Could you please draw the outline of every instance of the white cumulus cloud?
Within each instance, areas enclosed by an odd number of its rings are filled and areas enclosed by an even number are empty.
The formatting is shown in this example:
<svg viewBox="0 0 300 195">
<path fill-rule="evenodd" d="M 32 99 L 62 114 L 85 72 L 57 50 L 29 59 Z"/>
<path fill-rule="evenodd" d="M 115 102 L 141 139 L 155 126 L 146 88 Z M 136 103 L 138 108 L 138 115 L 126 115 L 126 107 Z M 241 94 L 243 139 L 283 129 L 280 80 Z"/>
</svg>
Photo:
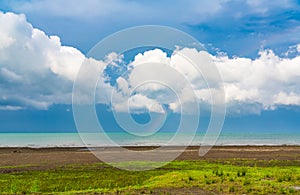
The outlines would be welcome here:
<svg viewBox="0 0 300 195">
<path fill-rule="evenodd" d="M 261 105 L 262 109 L 273 109 L 281 105 L 299 106 L 300 88 L 299 84 L 300 82 L 300 55 L 293 58 L 281 58 L 274 54 L 274 52 L 270 50 L 264 50 L 259 53 L 259 57 L 255 59 L 250 59 L 235 57 L 237 58 L 228 58 L 227 56 L 219 57 L 214 57 L 214 60 L 223 77 L 226 95 L 226 101 L 229 103 L 234 102 L 251 104 L 255 104 L 257 103 Z"/>
<path fill-rule="evenodd" d="M 81 64 L 85 57 L 80 51 L 72 47 L 62 46 L 59 37 L 55 36 L 48 36 L 42 31 L 33 27 L 26 19 L 24 15 L 18 15 L 11 13 L 0 13 L 0 89 L 2 109 L 6 108 L 11 110 L 14 109 L 20 109 L 24 107 L 32 107 L 42 109 L 47 109 L 51 104 L 70 103 L 72 88 L 72 83 L 75 78 Z"/>
<path fill-rule="evenodd" d="M 118 68 L 119 64 L 125 65 L 124 56 L 112 52 L 102 61 L 86 58 L 78 49 L 67 46 L 62 46 L 58 36 L 48 36 L 42 31 L 33 27 L 26 19 L 24 15 L 0 12 L 0 109 L 17 110 L 28 108 L 46 109 L 53 104 L 71 104 L 72 86 L 81 65 L 85 59 L 89 68 L 82 79 L 87 80 L 94 75 L 99 76 L 95 100 L 99 103 L 110 104 L 111 96 L 114 90 L 113 108 L 119 111 L 128 111 L 128 107 L 139 112 L 148 111 L 164 113 L 163 105 L 176 112 L 181 112 L 183 106 L 192 109 L 196 99 L 200 104 L 209 105 L 216 102 L 218 98 L 213 101 L 212 97 L 221 93 L 220 87 L 224 85 L 225 101 L 230 112 L 243 112 L 258 113 L 264 109 L 275 109 L 279 106 L 300 106 L 300 65 L 299 44 L 295 47 L 298 53 L 292 58 L 283 58 L 278 56 L 271 50 L 262 50 L 256 59 L 237 57 L 229 57 L 225 55 L 214 56 L 204 51 L 198 51 L 192 48 L 182 48 L 175 51 L 170 55 L 159 49 L 154 49 L 137 54 L 123 71 L 127 71 L 126 76 L 119 76 L 115 78 L 116 84 L 112 86 L 111 79 L 103 71 L 109 66 Z M 82 91 L 82 101 L 85 101 L 85 91 Z M 218 70 L 223 80 L 218 79 Z M 83 88 L 83 90 L 93 90 L 90 88 Z"/>
<path fill-rule="evenodd" d="M 169 105 L 169 108 L 176 112 L 180 112 L 180 105 L 184 105 L 195 96 L 200 103 L 209 104 L 213 103 L 212 96 L 220 92 L 218 85 L 214 85 L 215 82 L 220 82 L 213 71 L 207 67 L 215 65 L 222 77 L 222 83 L 224 87 L 225 99 L 229 112 L 236 113 L 258 113 L 262 110 L 275 109 L 279 106 L 300 106 L 300 55 L 293 58 L 281 58 L 275 54 L 272 50 L 262 50 L 256 59 L 237 57 L 231 58 L 225 55 L 213 56 L 204 51 L 199 51 L 189 48 L 184 48 L 173 53 L 169 58 L 165 52 L 158 49 L 148 51 L 136 55 L 135 59 L 131 64 L 133 69 L 138 71 L 133 75 L 129 75 L 128 79 L 122 78 L 118 78 L 118 86 L 121 91 L 128 91 L 128 86 L 136 86 L 144 82 L 146 78 L 150 81 L 152 77 L 154 81 L 164 81 L 159 84 L 155 83 L 145 85 L 135 90 L 140 94 L 157 102 Z M 181 89 L 176 94 L 178 97 L 173 96 L 163 91 L 171 90 L 163 86 L 162 83 L 166 83 L 173 89 Z M 159 68 L 136 68 L 153 62 L 152 67 L 156 63 L 164 64 Z M 165 66 L 174 69 L 179 75 L 172 74 Z M 186 85 L 190 85 L 193 89 L 193 93 L 188 92 Z M 194 66 L 189 59 L 193 59 L 193 62 L 197 62 L 198 66 Z M 177 98 L 180 97 L 180 102 Z"/>
</svg>

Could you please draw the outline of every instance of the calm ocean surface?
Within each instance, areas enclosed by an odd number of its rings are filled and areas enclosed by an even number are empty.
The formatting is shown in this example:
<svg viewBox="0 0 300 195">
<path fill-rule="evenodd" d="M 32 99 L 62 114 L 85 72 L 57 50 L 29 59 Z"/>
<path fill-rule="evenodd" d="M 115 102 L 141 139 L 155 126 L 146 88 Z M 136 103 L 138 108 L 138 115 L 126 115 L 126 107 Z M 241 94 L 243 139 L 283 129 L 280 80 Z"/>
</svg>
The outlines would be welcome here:
<svg viewBox="0 0 300 195">
<path fill-rule="evenodd" d="M 33 147 L 37 148 L 42 147 L 81 147 L 85 146 L 78 133 L 0 133 L 0 147 Z M 221 133 L 216 144 L 217 145 L 293 145 L 300 145 L 300 132 L 288 133 L 264 133 L 260 132 L 254 133 L 241 133 L 236 132 L 232 133 Z M 111 146 L 111 144 L 106 141 L 107 136 L 119 145 L 126 146 L 147 146 L 170 145 L 174 145 L 167 142 L 175 135 L 172 133 L 161 133 L 154 136 L 144 137 L 137 137 L 131 136 L 125 133 L 111 133 L 105 134 L 86 133 L 80 135 L 86 140 L 88 140 L 87 146 L 93 147 L 100 146 Z M 176 145 L 189 145 L 185 138 L 190 136 L 189 134 L 182 134 L 177 137 L 175 146 Z M 191 145 L 201 145 L 203 138 L 203 134 L 197 134 L 193 140 Z"/>
</svg>

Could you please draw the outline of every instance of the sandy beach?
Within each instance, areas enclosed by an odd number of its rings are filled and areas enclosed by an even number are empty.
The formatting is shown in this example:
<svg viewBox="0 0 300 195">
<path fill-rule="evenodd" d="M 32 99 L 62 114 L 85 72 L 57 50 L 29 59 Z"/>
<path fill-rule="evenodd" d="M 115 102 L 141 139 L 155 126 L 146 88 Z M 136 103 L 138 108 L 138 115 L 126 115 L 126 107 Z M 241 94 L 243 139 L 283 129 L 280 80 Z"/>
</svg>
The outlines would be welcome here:
<svg viewBox="0 0 300 195">
<path fill-rule="evenodd" d="M 102 162 L 94 156 L 92 152 L 85 148 L 12 148 L 0 148 L 0 167 L 11 166 L 18 166 L 14 169 L 5 170 L 7 169 L 1 167 L 0 172 L 15 171 L 20 171 L 24 169 L 30 169 L 28 170 L 36 169 L 41 170 L 61 166 L 73 164 L 90 164 L 100 162 Z M 191 146 L 175 160 L 209 160 L 213 161 L 222 160 L 244 159 L 261 160 L 280 160 L 293 161 L 297 162 L 300 161 L 300 146 L 214 146 L 205 156 L 201 157 L 198 154 L 199 147 L 195 146 Z M 155 147 L 127 147 L 127 149 L 134 150 L 150 150 Z M 99 150 L 110 152 L 118 152 L 118 148 L 96 148 Z M 169 153 L 176 151 L 178 147 L 170 147 L 163 152 Z"/>
</svg>

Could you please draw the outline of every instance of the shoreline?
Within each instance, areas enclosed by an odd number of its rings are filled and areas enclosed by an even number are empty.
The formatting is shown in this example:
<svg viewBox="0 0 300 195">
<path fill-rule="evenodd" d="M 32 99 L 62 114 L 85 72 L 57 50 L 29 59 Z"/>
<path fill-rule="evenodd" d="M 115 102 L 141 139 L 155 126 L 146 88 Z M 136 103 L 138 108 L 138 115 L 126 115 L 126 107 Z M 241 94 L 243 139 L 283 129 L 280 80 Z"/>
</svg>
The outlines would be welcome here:
<svg viewBox="0 0 300 195">
<path fill-rule="evenodd" d="M 36 190 L 27 186 L 37 186 L 36 181 L 40 181 L 39 190 L 50 194 L 54 191 L 58 193 L 68 191 L 64 186 L 78 186 L 79 182 L 82 188 L 73 188 L 72 192 L 77 189 L 79 194 L 107 194 L 117 194 L 143 194 L 153 194 L 186 194 L 190 192 L 193 194 L 216 194 L 210 188 L 219 189 L 218 186 L 222 186 L 221 194 L 232 186 L 235 186 L 235 193 L 244 194 L 248 191 L 244 188 L 246 180 L 248 183 L 246 188 L 253 187 L 253 194 L 264 192 L 268 188 L 265 182 L 271 181 L 275 186 L 284 185 L 284 189 L 289 189 L 294 186 L 298 187 L 300 185 L 294 183 L 300 176 L 299 174 L 295 175 L 293 171 L 299 169 L 300 157 L 300 146 L 254 146 L 249 145 L 247 146 L 215 146 L 204 156 L 198 156 L 199 146 L 190 146 L 173 162 L 163 167 L 158 168 L 146 173 L 151 175 L 145 178 L 144 172 L 130 172 L 118 169 L 96 158 L 91 151 L 84 147 L 70 147 L 64 148 L 60 147 L 52 148 L 26 148 L 18 147 L 0 148 L 0 174 L 6 183 L 7 189 L 4 194 L 11 192 L 12 186 L 19 186 L 20 183 L 24 182 L 24 188 L 19 188 L 17 192 L 21 194 L 26 192 L 36 194 Z M 148 181 L 154 181 L 158 184 L 163 183 L 169 184 L 169 178 L 173 178 L 177 182 L 176 187 L 169 185 L 162 189 L 160 185 L 154 185 L 153 189 L 149 189 L 147 185 Z M 116 152 L 120 155 L 125 155 L 117 148 L 104 147 L 100 148 L 95 148 L 110 154 L 110 152 Z M 119 193 L 120 189 L 102 181 L 116 183 L 129 182 L 124 184 L 126 187 Z M 169 147 L 160 153 L 166 155 L 172 152 L 177 152 L 178 146 L 176 147 Z M 155 148 L 150 146 L 148 147 L 130 147 L 127 149 L 136 150 L 147 150 Z M 273 194 L 279 194 L 281 188 L 272 187 L 270 193 Z M 108 191 L 81 191 L 91 189 L 91 184 L 95 183 L 93 189 L 110 190 Z M 280 182 L 282 175 L 290 176 L 291 180 Z M 126 166 L 139 166 L 139 162 L 130 161 Z M 136 189 L 136 177 L 142 183 Z M 246 177 L 238 175 L 245 170 Z M 50 190 L 46 187 L 49 183 L 53 185 Z M 57 185 L 61 185 L 60 191 L 57 191 Z M 210 181 L 214 180 L 214 183 L 207 183 L 208 179 Z M 153 163 L 146 160 L 142 163 Z M 222 172 L 215 172 L 216 168 Z M 257 184 L 257 177 L 261 183 Z M 269 179 L 274 177 L 274 181 Z M 35 191 L 25 191 L 31 189 Z M 239 185 L 244 187 L 240 189 Z M 256 188 L 258 185 L 260 189 Z M 222 176 L 216 174 L 222 174 Z"/>
<path fill-rule="evenodd" d="M 232 147 L 236 148 L 238 147 L 242 148 L 249 147 L 298 147 L 300 148 L 300 144 L 250 144 L 228 144 L 224 145 L 187 145 L 189 146 L 181 145 L 164 145 L 166 146 L 160 145 L 131 145 L 111 146 L 92 146 L 88 147 L 84 146 L 0 146 L 0 150 L 3 149 L 67 149 L 65 150 L 72 149 L 70 150 L 79 149 L 95 149 L 100 148 L 98 149 L 105 148 L 118 148 L 120 147 L 128 149 L 149 148 L 149 149 L 162 147 L 167 148 L 184 148 L 182 147 L 189 148 L 197 148 L 209 146 L 209 147 L 218 148 L 227 148 Z"/>
<path fill-rule="evenodd" d="M 107 150 L 116 151 L 120 148 L 122 148 L 130 150 L 140 151 L 149 150 L 153 150 L 161 147 L 162 148 L 167 151 L 169 150 L 173 150 L 184 149 L 188 151 L 193 150 L 198 150 L 202 147 L 211 147 L 210 151 L 211 150 L 221 150 L 225 149 L 230 150 L 230 149 L 235 150 L 247 150 L 254 149 L 258 151 L 262 150 L 270 149 L 268 150 L 276 149 L 280 149 L 284 150 L 289 149 L 299 149 L 299 153 L 300 151 L 300 145 L 287 145 L 283 144 L 285 145 L 229 145 L 199 146 L 194 145 L 188 146 L 179 146 L 181 145 L 173 146 L 150 146 L 152 145 L 146 146 L 110 146 L 88 147 L 56 147 L 58 146 L 52 147 L 0 147 L 0 153 L 4 151 L 12 151 L 17 152 L 24 151 L 22 152 L 31 151 L 37 151 L 41 152 L 46 151 L 78 151 L 76 152 L 85 151 L 91 151 L 89 152 L 100 150 Z"/>
<path fill-rule="evenodd" d="M 101 162 L 87 147 L 62 147 L 44 148 L 4 147 L 0 147 L 0 166 L 15 166 L 32 165 L 40 167 L 53 167 L 62 166 L 70 164 L 92 164 Z M 278 160 L 291 161 L 299 163 L 300 161 L 300 146 L 296 145 L 290 146 L 286 145 L 278 146 L 254 146 L 249 145 L 247 146 L 215 146 L 210 149 L 207 154 L 203 156 L 199 156 L 199 146 L 189 146 L 175 159 L 181 161 L 187 160 L 190 161 L 206 160 L 211 161 L 240 159 L 263 160 Z M 123 154 L 115 147 L 101 147 L 92 149 L 104 151 L 107 155 L 111 152 Z M 145 151 L 155 149 L 155 147 L 151 146 L 147 147 L 134 146 L 130 147 L 124 147 L 130 150 Z M 172 152 L 177 152 L 177 149 L 182 149 L 182 147 L 171 146 L 164 149 L 166 150 L 160 151 L 162 155 L 166 155 Z"/>
</svg>

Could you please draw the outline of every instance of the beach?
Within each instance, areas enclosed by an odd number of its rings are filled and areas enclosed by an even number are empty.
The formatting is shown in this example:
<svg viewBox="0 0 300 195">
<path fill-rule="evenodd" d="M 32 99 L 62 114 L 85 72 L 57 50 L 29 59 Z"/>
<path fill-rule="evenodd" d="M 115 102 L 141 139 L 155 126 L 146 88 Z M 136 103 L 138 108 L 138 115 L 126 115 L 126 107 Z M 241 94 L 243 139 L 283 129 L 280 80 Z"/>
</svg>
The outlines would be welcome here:
<svg viewBox="0 0 300 195">
<path fill-rule="evenodd" d="M 24 169 L 28 170 L 37 169 L 45 169 L 74 164 L 91 164 L 101 162 L 98 158 L 93 155 L 93 153 L 86 148 L 76 147 L 66 147 L 64 148 L 56 147 L 54 148 L 0 148 L 0 166 L 22 166 L 15 169 L 8 168 L 10 169 L 1 168 L 0 172 L 15 171 L 21 171 Z M 257 160 L 255 161 L 263 160 L 267 161 L 274 160 L 297 162 L 300 162 L 300 146 L 214 146 L 206 155 L 202 157 L 198 155 L 199 146 L 190 146 L 175 160 L 183 161 L 187 160 L 191 161 L 204 160 L 216 161 L 219 160 L 223 161 L 227 160 L 242 159 Z M 93 148 L 93 150 L 98 150 L 107 151 L 107 153 L 114 152 L 114 153 L 119 152 L 118 148 L 110 147 L 102 147 L 100 148 Z M 137 146 L 135 147 L 126 147 L 127 149 L 144 151 L 153 149 L 156 147 L 150 146 L 149 147 L 143 146 Z M 163 152 L 168 153 L 177 151 L 177 146 L 170 147 Z M 25 165 L 31 165 L 29 166 L 23 166 Z M 166 155 L 162 153 L 161 155 Z"/>
<path fill-rule="evenodd" d="M 104 154 L 111 154 L 124 155 L 120 148 L 114 147 L 105 147 L 93 148 L 75 147 L 32 148 L 26 147 L 0 147 L 0 194 L 59 194 L 63 193 L 72 194 L 194 194 L 300 194 L 300 146 L 284 145 L 281 146 L 215 146 L 204 156 L 199 156 L 199 146 L 190 146 L 173 161 L 155 169 L 144 171 L 129 171 L 114 167 L 98 159 L 92 152 L 100 151 Z M 146 161 L 118 162 L 124 166 L 147 166 L 154 162 Z M 148 151 L 158 148 L 153 146 L 132 146 L 125 149 L 137 151 Z M 162 156 L 178 152 L 181 147 L 177 146 L 171 146 L 160 152 Z"/>
</svg>

